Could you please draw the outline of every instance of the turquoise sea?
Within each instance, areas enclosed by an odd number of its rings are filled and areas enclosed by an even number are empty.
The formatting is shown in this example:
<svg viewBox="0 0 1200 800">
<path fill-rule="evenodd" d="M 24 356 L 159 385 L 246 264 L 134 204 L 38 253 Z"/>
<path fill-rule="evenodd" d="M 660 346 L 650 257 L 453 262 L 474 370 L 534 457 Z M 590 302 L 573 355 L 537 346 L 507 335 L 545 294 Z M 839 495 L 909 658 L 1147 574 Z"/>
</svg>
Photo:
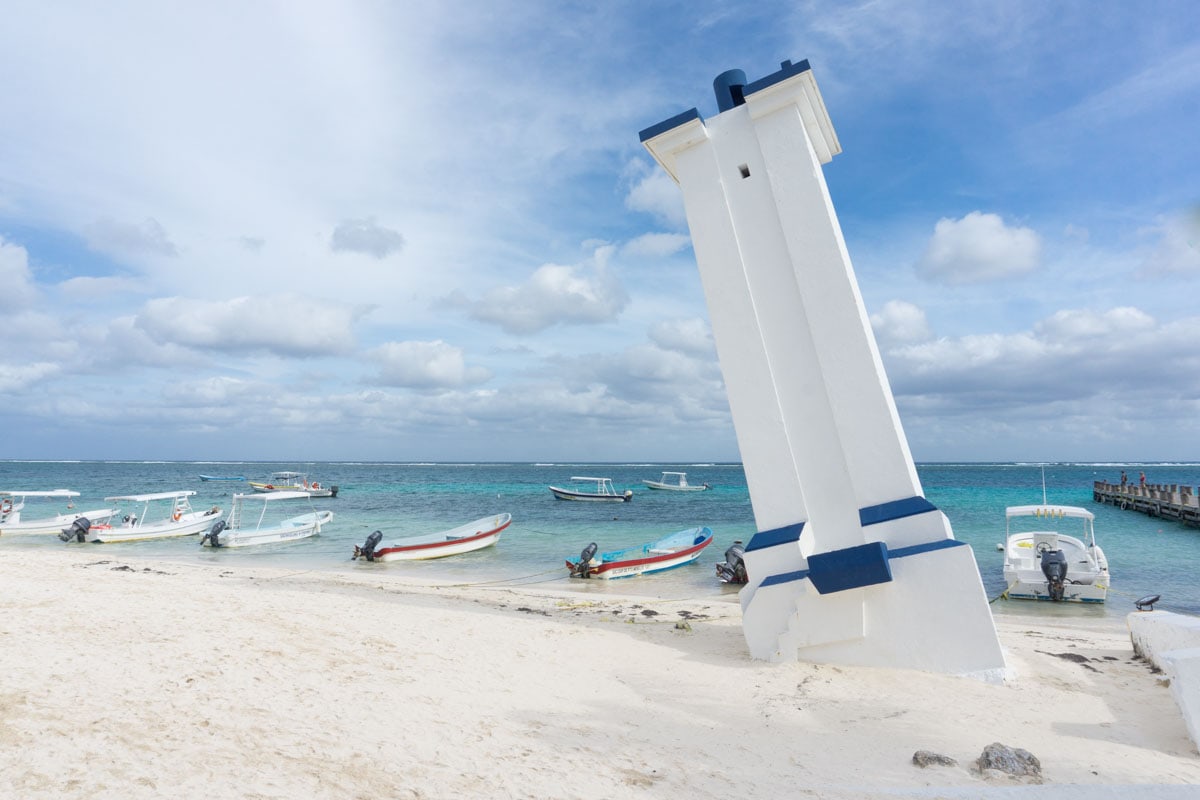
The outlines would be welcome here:
<svg viewBox="0 0 1200 800">
<path fill-rule="evenodd" d="M 450 584 L 534 584 L 577 591 L 676 598 L 709 598 L 737 592 L 715 580 L 714 566 L 734 539 L 748 540 L 756 530 L 741 464 L 438 463 L 106 462 L 37 462 L 0 460 L 0 490 L 70 489 L 81 492 L 77 507 L 92 507 L 105 496 L 185 489 L 195 490 L 194 507 L 220 506 L 228 510 L 231 493 L 250 489 L 242 482 L 201 482 L 201 474 L 265 479 L 273 471 L 296 470 L 341 489 L 337 498 L 313 500 L 314 508 L 334 510 L 335 517 L 318 538 L 245 550 L 213 550 L 199 547 L 197 536 L 142 543 L 66 545 L 54 537 L 0 537 L 0 557 L 9 548 L 46 549 L 86 546 L 105 558 L 132 557 L 211 564 L 249 564 L 299 570 L 370 571 Z M 1161 593 L 1159 608 L 1200 615 L 1200 586 L 1194 571 L 1200 562 L 1200 529 L 1092 502 L 1093 480 L 1118 480 L 1122 468 L 1134 479 L 1144 469 L 1148 482 L 1200 485 L 1200 463 L 978 463 L 956 464 L 929 463 L 917 465 L 926 497 L 947 514 L 957 538 L 972 545 L 989 598 L 1003 591 L 1002 558 L 995 545 L 1003 540 L 1005 506 L 1041 502 L 1044 482 L 1048 502 L 1087 507 L 1096 514 L 1096 535 L 1109 560 L 1114 582 L 1108 603 L 1100 608 L 1000 600 L 992 605 L 997 614 L 1122 615 L 1132 611 L 1134 598 Z M 595 540 L 603 551 L 635 545 L 696 524 L 712 527 L 716 541 L 695 564 L 664 573 L 612 582 L 569 580 L 562 563 Z M 448 559 L 384 564 L 350 560 L 353 548 L 377 528 L 384 532 L 384 541 L 451 528 L 500 511 L 512 513 L 514 521 L 495 547 Z M 634 499 L 628 503 L 575 503 L 555 500 L 546 486 L 561 485 L 575 475 L 610 477 L 618 490 L 633 489 Z M 690 483 L 710 483 L 711 491 L 693 493 L 650 491 L 641 479 L 657 479 L 663 470 L 686 471 Z"/>
</svg>

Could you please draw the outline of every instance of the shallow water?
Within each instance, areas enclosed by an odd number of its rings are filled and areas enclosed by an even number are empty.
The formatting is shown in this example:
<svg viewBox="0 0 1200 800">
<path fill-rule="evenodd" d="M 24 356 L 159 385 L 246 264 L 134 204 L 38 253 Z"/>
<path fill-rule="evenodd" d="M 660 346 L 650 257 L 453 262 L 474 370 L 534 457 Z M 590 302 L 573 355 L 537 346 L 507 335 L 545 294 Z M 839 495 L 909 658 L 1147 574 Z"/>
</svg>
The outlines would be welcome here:
<svg viewBox="0 0 1200 800">
<path fill-rule="evenodd" d="M 749 540 L 756 530 L 743 470 L 739 464 L 444 464 L 192 462 L 0 462 L 0 489 L 66 488 L 81 492 L 77 507 L 92 507 L 105 496 L 183 489 L 197 490 L 193 506 L 229 508 L 231 493 L 250 490 L 241 482 L 201 482 L 199 475 L 241 475 L 256 481 L 275 471 L 297 469 L 324 483 L 340 486 L 338 498 L 313 500 L 314 508 L 334 510 L 334 518 L 318 538 L 237 551 L 200 548 L 197 537 L 105 545 L 65 545 L 55 537 L 0 537 L 0 558 L 5 548 L 90 547 L 105 558 L 129 556 L 209 564 L 253 564 L 290 569 L 372 571 L 452 584 L 536 584 L 563 590 L 672 598 L 732 598 L 737 591 L 716 581 L 713 568 L 734 539 Z M 1134 475 L 1144 468 L 1149 482 L 1200 485 L 1200 464 L 1062 464 L 918 464 L 926 497 L 947 514 L 957 538 L 972 545 L 989 598 L 1003 591 L 1002 556 L 995 546 L 1003 540 L 1005 506 L 1042 502 L 1043 468 L 1048 502 L 1086 507 L 1096 514 L 1096 535 L 1109 560 L 1113 581 L 1108 603 L 1100 607 L 999 600 L 991 606 L 997 614 L 1026 613 L 1065 617 L 1122 616 L 1133 609 L 1132 600 L 1152 593 L 1164 596 L 1159 608 L 1200 614 L 1200 591 L 1190 569 L 1200 561 L 1200 530 L 1092 502 L 1093 480 L 1118 480 L 1121 468 Z M 603 550 L 632 546 L 696 524 L 712 527 L 716 540 L 697 563 L 667 572 L 612 582 L 569 580 L 562 562 L 593 541 Z M 514 521 L 495 547 L 443 560 L 381 564 L 350 560 L 353 547 L 379 528 L 385 541 L 450 528 L 500 511 L 512 513 Z M 555 500 L 546 486 L 565 482 L 573 475 L 609 476 L 618 490 L 633 489 L 635 497 L 630 503 L 580 503 Z M 710 491 L 691 493 L 650 491 L 641 479 L 657 479 L 663 470 L 686 471 L 690 483 L 710 483 Z"/>
</svg>

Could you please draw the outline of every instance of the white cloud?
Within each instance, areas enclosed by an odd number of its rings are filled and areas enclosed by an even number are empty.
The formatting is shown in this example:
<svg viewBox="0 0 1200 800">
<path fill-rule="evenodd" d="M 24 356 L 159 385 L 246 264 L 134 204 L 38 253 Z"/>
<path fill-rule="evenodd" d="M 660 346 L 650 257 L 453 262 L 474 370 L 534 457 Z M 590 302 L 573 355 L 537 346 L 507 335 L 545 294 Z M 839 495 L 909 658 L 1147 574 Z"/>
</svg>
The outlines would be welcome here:
<svg viewBox="0 0 1200 800">
<path fill-rule="evenodd" d="M 1097 312 L 1089 310 L 1061 310 L 1034 326 L 1034 333 L 1046 342 L 1072 343 L 1085 347 L 1101 343 L 1111 343 L 1123 337 L 1154 331 L 1156 321 L 1143 311 L 1132 307 L 1120 307 L 1104 312 Z"/>
<path fill-rule="evenodd" d="M 137 315 L 135 325 L 159 342 L 226 351 L 253 350 L 293 356 L 326 356 L 350 352 L 354 346 L 353 324 L 367 309 L 286 294 L 276 296 L 240 297 L 225 301 L 203 301 L 178 297 L 161 298 L 148 301 Z"/>
<path fill-rule="evenodd" d="M 648 233 L 637 237 L 625 244 L 622 248 L 622 255 L 636 257 L 645 256 L 661 258 L 672 255 L 690 246 L 690 236 L 684 234 L 668 233 Z"/>
<path fill-rule="evenodd" d="M 1008 227 L 998 215 L 973 211 L 958 221 L 945 218 L 938 221 L 932 238 L 916 266 L 917 274 L 926 280 L 951 285 L 973 284 L 1020 276 L 1033 271 L 1039 264 L 1041 245 L 1039 236 L 1032 229 L 1021 227 Z"/>
<path fill-rule="evenodd" d="M 84 232 L 89 247 L 95 251 L 123 258 L 136 258 L 144 256 L 162 256 L 173 257 L 178 255 L 178 250 L 161 224 L 153 218 L 147 218 L 140 223 L 121 222 L 108 218 L 102 218 L 84 228 Z"/>
<path fill-rule="evenodd" d="M 680 188 L 665 171 L 652 162 L 653 169 L 639 177 L 635 180 L 626 197 L 625 206 L 631 210 L 645 212 L 666 223 L 679 229 L 685 229 L 687 224 L 682 194 Z"/>
<path fill-rule="evenodd" d="M 0 235 L 0 307 L 9 313 L 30 306 L 36 299 L 36 292 L 33 277 L 28 265 L 28 256 L 26 250 L 19 245 L 6 242 Z"/>
<path fill-rule="evenodd" d="M 878 313 L 870 316 L 870 321 L 875 334 L 881 346 L 885 347 L 898 344 L 908 344 L 930 340 L 932 332 L 923 309 L 907 301 L 894 300 L 886 302 Z"/>
<path fill-rule="evenodd" d="M 650 327 L 649 339 L 664 350 L 671 350 L 692 356 L 714 357 L 715 351 L 714 341 L 708 322 L 700 318 L 691 318 L 657 322 Z"/>
<path fill-rule="evenodd" d="M 27 364 L 0 363 L 0 393 L 14 392 L 24 390 L 35 384 L 43 382 L 55 377 L 61 373 L 60 365 L 46 362 L 36 362 Z"/>
<path fill-rule="evenodd" d="M 1162 221 L 1148 232 L 1158 236 L 1158 242 L 1141 267 L 1141 272 L 1146 275 L 1194 274 L 1200 271 L 1200 206 L 1187 212 Z"/>
<path fill-rule="evenodd" d="M 477 320 L 497 325 L 508 332 L 516 334 L 532 334 L 555 325 L 593 324 L 612 320 L 624 309 L 629 299 L 625 289 L 605 264 L 610 248 L 603 248 L 597 253 L 592 266 L 565 266 L 549 264 L 539 267 L 523 285 L 495 287 L 472 305 L 471 316 Z"/>
<path fill-rule="evenodd" d="M 344 220 L 337 225 L 331 237 L 330 248 L 336 252 L 355 252 L 367 254 L 377 259 L 382 259 L 402 249 L 405 243 L 404 238 L 399 232 L 378 224 L 372 219 Z"/>
<path fill-rule="evenodd" d="M 386 385 L 419 389 L 432 389 L 455 388 L 486 382 L 493 376 L 486 368 L 467 366 L 462 348 L 453 346 L 441 340 L 423 341 L 388 342 L 373 350 L 369 357 L 380 367 L 378 382 Z"/>
</svg>

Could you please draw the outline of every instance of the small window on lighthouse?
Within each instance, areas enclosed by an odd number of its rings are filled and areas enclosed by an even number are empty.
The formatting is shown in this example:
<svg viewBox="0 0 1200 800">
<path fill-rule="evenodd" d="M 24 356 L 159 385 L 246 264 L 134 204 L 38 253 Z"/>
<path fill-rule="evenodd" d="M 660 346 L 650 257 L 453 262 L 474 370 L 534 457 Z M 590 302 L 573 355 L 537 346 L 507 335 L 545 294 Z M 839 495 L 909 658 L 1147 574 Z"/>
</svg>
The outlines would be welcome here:
<svg viewBox="0 0 1200 800">
<path fill-rule="evenodd" d="M 741 164 L 738 168 L 741 175 L 743 179 L 750 177 L 750 172 L 749 168 L 747 164 Z"/>
</svg>

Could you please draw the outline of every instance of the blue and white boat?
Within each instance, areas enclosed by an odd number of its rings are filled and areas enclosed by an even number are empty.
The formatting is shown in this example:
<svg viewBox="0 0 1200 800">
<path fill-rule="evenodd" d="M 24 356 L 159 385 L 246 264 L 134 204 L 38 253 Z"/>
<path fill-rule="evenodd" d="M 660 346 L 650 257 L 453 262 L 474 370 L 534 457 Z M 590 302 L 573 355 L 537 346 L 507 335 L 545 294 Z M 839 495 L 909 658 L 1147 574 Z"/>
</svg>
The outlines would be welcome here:
<svg viewBox="0 0 1200 800">
<path fill-rule="evenodd" d="M 621 578 L 661 571 L 684 565 L 696 561 L 702 550 L 713 542 L 713 532 L 707 527 L 696 527 L 676 532 L 640 546 L 597 554 L 596 543 L 590 543 L 576 560 L 567 559 L 565 563 L 572 577 L 610 579 Z"/>
</svg>

